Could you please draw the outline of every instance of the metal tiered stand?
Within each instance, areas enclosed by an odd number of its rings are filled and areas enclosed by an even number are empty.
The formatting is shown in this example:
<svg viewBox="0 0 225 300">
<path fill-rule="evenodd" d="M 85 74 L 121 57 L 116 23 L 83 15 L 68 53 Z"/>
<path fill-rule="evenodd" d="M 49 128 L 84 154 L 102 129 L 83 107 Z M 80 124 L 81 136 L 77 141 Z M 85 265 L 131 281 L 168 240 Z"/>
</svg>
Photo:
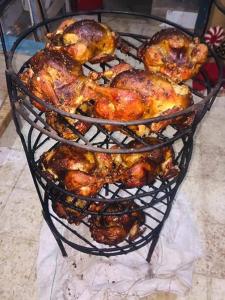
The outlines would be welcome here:
<svg viewBox="0 0 225 300">
<path fill-rule="evenodd" d="M 85 14 L 83 13 L 76 13 L 46 20 L 29 28 L 18 37 L 10 51 L 7 51 L 4 37 L 1 29 L 2 44 L 6 62 L 6 75 L 13 116 L 17 132 L 21 139 L 33 179 L 42 207 L 43 215 L 59 246 L 63 255 L 67 255 L 63 244 L 65 243 L 77 250 L 89 254 L 109 257 L 129 253 L 149 244 L 149 251 L 146 260 L 149 262 L 159 237 L 162 228 L 169 214 L 177 191 L 186 174 L 192 153 L 193 143 L 193 137 L 197 126 L 213 103 L 222 84 L 222 72 L 219 61 L 212 48 L 209 55 L 214 59 L 219 71 L 218 83 L 212 87 L 206 73 L 202 72 L 206 95 L 201 94 L 190 87 L 194 100 L 194 104 L 186 109 L 168 116 L 162 116 L 152 119 L 148 119 L 125 122 L 88 117 L 81 112 L 77 114 L 66 113 L 36 97 L 24 86 L 18 75 L 27 67 L 25 63 L 18 72 L 14 70 L 13 63 L 18 49 L 25 39 L 31 39 L 41 28 L 48 31 L 49 27 L 68 17 Z M 65 202 L 63 204 L 90 216 L 91 214 L 110 215 L 106 208 L 110 203 L 121 202 L 134 202 L 138 204 L 136 209 L 141 210 L 145 213 L 145 229 L 133 242 L 128 239 L 117 245 L 111 246 L 103 246 L 93 241 L 88 230 L 89 223 L 84 218 L 78 227 L 61 219 L 53 212 L 50 204 L 55 201 L 56 195 L 63 201 L 65 195 L 71 195 L 76 199 L 76 195 L 63 188 L 59 183 L 49 180 L 41 170 L 39 166 L 40 155 L 45 151 L 53 148 L 60 142 L 76 146 L 93 152 L 116 153 L 126 153 L 145 152 L 168 145 L 172 145 L 175 152 L 175 161 L 181 170 L 177 177 L 167 180 L 157 177 L 153 184 L 139 188 L 127 189 L 121 184 L 108 184 L 94 197 L 79 196 L 79 199 L 87 200 L 88 205 L 81 209 Z M 76 141 L 66 140 L 59 136 L 46 122 L 44 115 L 31 104 L 34 99 L 48 110 L 56 111 L 60 115 L 87 122 L 91 124 L 91 128 L 85 135 L 74 129 L 74 133 L 80 138 Z M 189 114 L 195 112 L 194 122 L 190 127 L 183 129 L 169 125 L 165 131 L 154 135 L 163 142 L 157 145 L 150 145 L 131 130 L 130 125 L 149 124 Z M 119 32 L 120 37 L 125 40 L 129 46 L 129 52 L 125 55 L 118 50 L 116 52 L 115 61 L 98 65 L 87 64 L 83 66 L 87 70 L 104 70 L 123 59 L 135 64 L 141 63 L 137 56 L 137 48 L 150 37 L 138 34 Z M 150 21 L 149 27 L 154 22 L 166 23 L 183 31 L 189 35 L 193 34 L 177 25 L 155 16 L 144 15 L 132 13 L 105 11 L 85 12 L 86 17 L 90 15 L 100 22 L 106 16 L 134 17 Z M 105 202 L 105 209 L 97 213 L 87 209 L 91 202 Z M 123 128 L 123 132 L 109 132 L 104 128 L 105 124 L 113 124 Z M 135 140 L 143 144 L 143 148 L 135 149 L 127 147 L 130 140 Z M 116 213 L 118 214 L 130 213 L 132 209 L 128 208 L 122 211 Z M 28 132 L 27 126 L 23 126 L 24 122 L 30 123 Z M 113 149 L 109 149 L 113 145 L 118 145 Z"/>
</svg>

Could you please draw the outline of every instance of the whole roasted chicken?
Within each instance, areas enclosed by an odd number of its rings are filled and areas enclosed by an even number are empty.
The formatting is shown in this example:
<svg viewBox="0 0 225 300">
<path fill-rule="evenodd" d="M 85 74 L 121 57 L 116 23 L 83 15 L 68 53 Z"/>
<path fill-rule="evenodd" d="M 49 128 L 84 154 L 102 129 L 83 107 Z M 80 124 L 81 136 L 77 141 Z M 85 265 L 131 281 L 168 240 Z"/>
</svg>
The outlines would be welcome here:
<svg viewBox="0 0 225 300">
<path fill-rule="evenodd" d="M 133 210 L 138 209 L 138 205 L 135 203 L 113 203 L 104 211 L 108 213 L 111 213 L 111 215 L 95 215 L 91 216 L 89 220 L 90 224 L 90 230 L 92 238 L 99 243 L 109 245 L 115 245 L 121 243 L 125 239 L 134 240 L 143 231 L 141 228 L 145 221 L 145 215 L 142 211 L 138 210 L 134 211 L 130 213 L 116 214 L 112 214 L 115 213 L 122 212 L 128 208 Z"/>
<path fill-rule="evenodd" d="M 82 74 L 82 66 L 76 62 L 63 52 L 45 49 L 35 54 L 27 63 L 29 67 L 20 75 L 21 80 L 25 83 L 29 90 L 37 97 L 48 103 L 52 104 L 61 109 L 68 112 L 74 113 L 78 107 L 91 98 L 91 91 L 89 88 L 89 84 L 90 80 Z M 33 101 L 34 105 L 41 110 L 44 111 L 47 109 L 36 101 Z"/>
<path fill-rule="evenodd" d="M 49 103 L 62 110 L 71 113 L 76 113 L 79 108 L 90 116 L 92 115 L 92 110 L 85 105 L 86 102 L 94 101 L 95 105 L 100 101 L 100 104 L 109 109 L 109 113 L 106 117 L 110 119 L 134 120 L 140 118 L 144 112 L 144 103 L 138 92 L 122 89 L 103 86 L 99 85 L 91 79 L 82 74 L 82 67 L 69 57 L 62 52 L 46 49 L 39 52 L 28 61 L 29 68 L 21 74 L 21 78 L 28 88 L 33 94 L 47 103 Z M 71 138 L 75 137 L 69 128 L 64 134 L 63 130 L 63 121 L 56 113 L 46 113 L 47 123 L 53 127 L 60 135 Z M 76 123 L 79 121 L 66 117 L 66 121 L 73 127 L 83 133 L 89 128 L 88 124 L 82 122 Z M 39 110 L 46 111 L 46 109 L 43 105 L 34 100 L 33 103 Z M 115 105 L 116 109 L 112 109 Z"/>
<path fill-rule="evenodd" d="M 81 64 L 88 62 L 94 63 L 106 61 L 112 59 L 116 46 L 116 34 L 107 26 L 101 23 L 89 19 L 85 20 L 77 21 L 73 19 L 65 20 L 56 31 L 47 35 L 50 41 L 46 47 L 57 51 L 64 52 L 77 62 Z"/>
<path fill-rule="evenodd" d="M 131 154 L 112 154 L 114 164 L 118 180 L 127 188 L 140 187 L 144 185 L 153 183 L 157 176 L 159 176 L 164 179 L 168 179 L 176 176 L 179 172 L 179 168 L 174 163 L 174 152 L 172 146 L 166 146 L 146 152 Z M 163 142 L 158 139 L 149 137 L 142 140 L 150 145 L 157 145 Z M 144 147 L 143 143 L 132 141 L 127 145 L 131 148 L 136 149 L 140 149 Z M 117 146 L 113 146 L 112 148 L 117 148 Z"/>
<path fill-rule="evenodd" d="M 66 189 L 79 195 L 86 196 L 92 196 L 98 193 L 104 184 L 111 181 L 111 175 L 113 168 L 113 163 L 110 155 L 103 153 L 95 153 L 72 146 L 68 145 L 60 144 L 53 149 L 44 153 L 40 159 L 40 164 L 42 169 L 48 178 L 55 181 L 58 181 L 63 184 Z"/>
<path fill-rule="evenodd" d="M 122 104 L 120 98 L 114 98 L 111 100 L 108 96 L 105 100 L 103 97 L 96 101 L 95 108 L 96 115 L 103 118 L 121 120 L 126 121 L 131 120 L 151 118 L 168 115 L 182 110 L 193 104 L 192 97 L 188 86 L 172 83 L 162 76 L 158 74 L 154 74 L 147 71 L 131 69 L 117 74 L 111 82 L 111 88 L 123 90 L 124 94 L 129 92 L 129 103 L 127 103 L 127 107 L 123 106 L 120 110 Z M 169 119 L 164 121 L 156 122 L 152 123 L 148 126 L 140 125 L 131 127 L 137 134 L 141 136 L 150 134 L 148 132 L 159 132 L 166 128 L 167 125 L 172 124 L 187 126 L 191 124 L 193 120 L 193 114 L 185 117 Z M 115 127 L 107 125 L 108 130 L 115 130 Z M 107 86 L 105 89 L 107 96 Z"/>
<path fill-rule="evenodd" d="M 20 76 L 21 79 L 32 93 L 37 97 L 47 103 L 53 104 L 56 107 L 66 112 L 75 113 L 78 107 L 91 116 L 92 112 L 91 106 L 85 104 L 91 97 L 92 91 L 88 86 L 91 81 L 83 75 L 81 65 L 77 63 L 64 53 L 52 50 L 44 49 L 35 54 L 27 63 L 28 67 Z M 76 131 L 84 135 L 90 127 L 90 123 L 86 123 L 78 120 L 60 115 L 53 111 L 47 110 L 45 106 L 31 98 L 34 105 L 40 110 L 45 112 L 46 121 L 61 137 L 68 139 L 77 139 Z"/>
<path fill-rule="evenodd" d="M 208 49 L 206 45 L 201 43 L 197 37 L 192 39 L 182 32 L 176 29 L 172 28 L 168 28 L 160 31 L 153 36 L 150 40 L 142 45 L 139 50 L 139 56 L 143 61 L 145 65 L 146 69 L 154 73 L 160 73 L 165 75 L 170 81 L 175 82 L 181 82 L 189 79 L 196 75 L 199 71 L 202 64 L 206 61 L 208 53 Z"/>
<path fill-rule="evenodd" d="M 176 176 L 180 169 L 174 165 L 174 153 L 172 147 L 163 147 L 148 152 L 132 154 L 115 154 L 95 153 L 72 146 L 60 144 L 53 149 L 44 153 L 40 159 L 40 164 L 41 168 L 49 179 L 60 182 L 66 189 L 78 195 L 87 196 L 94 196 L 100 191 L 104 184 L 120 182 L 125 186 L 129 188 L 142 186 L 153 182 L 157 176 L 167 179 Z M 130 142 L 127 146 L 138 149 L 143 148 L 143 144 L 136 142 Z M 155 138 L 149 138 L 145 140 L 150 145 L 156 145 L 162 142 Z"/>
</svg>

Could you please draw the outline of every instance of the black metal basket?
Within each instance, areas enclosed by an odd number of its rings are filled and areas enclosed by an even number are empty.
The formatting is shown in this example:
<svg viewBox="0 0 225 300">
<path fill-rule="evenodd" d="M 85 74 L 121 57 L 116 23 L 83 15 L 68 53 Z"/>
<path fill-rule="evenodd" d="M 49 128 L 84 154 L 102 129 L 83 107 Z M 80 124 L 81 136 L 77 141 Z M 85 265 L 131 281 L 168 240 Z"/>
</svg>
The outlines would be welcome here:
<svg viewBox="0 0 225 300">
<path fill-rule="evenodd" d="M 149 243 L 149 251 L 147 259 L 149 262 L 164 223 L 169 214 L 175 196 L 179 186 L 185 176 L 191 158 L 193 143 L 193 136 L 197 126 L 214 101 L 223 81 L 222 74 L 222 68 L 219 61 L 212 50 L 209 55 L 214 59 L 219 71 L 219 79 L 217 84 L 212 87 L 206 73 L 201 71 L 204 80 L 203 84 L 207 92 L 206 96 L 190 88 L 195 100 L 193 105 L 186 109 L 167 116 L 161 116 L 156 118 L 133 121 L 128 122 L 87 117 L 81 110 L 78 115 L 67 113 L 47 103 L 31 94 L 19 78 L 18 74 L 26 68 L 26 62 L 17 73 L 13 67 L 13 61 L 18 49 L 22 42 L 43 27 L 48 31 L 49 26 L 65 18 L 77 15 L 91 15 L 101 22 L 103 16 L 114 15 L 125 17 L 130 16 L 169 24 L 191 35 L 192 33 L 175 24 L 155 16 L 149 16 L 132 13 L 105 11 L 96 11 L 75 13 L 44 21 L 26 30 L 16 41 L 11 50 L 7 51 L 1 28 L 2 43 L 6 61 L 6 74 L 8 89 L 15 125 L 22 142 L 33 179 L 42 205 L 43 215 L 58 243 L 63 255 L 66 255 L 63 242 L 80 251 L 95 255 L 110 256 L 124 254 L 138 249 Z M 39 167 L 39 157 L 45 151 L 55 147 L 60 142 L 76 146 L 94 152 L 117 153 L 128 153 L 145 152 L 172 144 L 175 152 L 175 161 L 181 170 L 177 177 L 167 180 L 157 177 L 153 184 L 138 188 L 129 189 L 118 183 L 105 185 L 101 191 L 94 197 L 79 196 L 79 199 L 86 200 L 88 205 L 82 208 L 75 207 L 73 202 L 69 204 L 63 200 L 65 195 L 70 195 L 76 200 L 78 196 L 66 190 L 59 184 L 48 179 Z M 50 203 L 56 200 L 69 207 L 73 208 L 88 216 L 97 214 L 104 215 L 116 214 L 107 212 L 107 206 L 116 202 L 134 202 L 138 204 L 138 208 L 126 209 L 117 213 L 121 215 L 138 209 L 144 212 L 145 218 L 144 231 L 133 241 L 127 239 L 118 245 L 110 246 L 103 246 L 93 241 L 87 229 L 90 225 L 85 217 L 79 226 L 72 225 L 56 216 L 51 207 Z M 39 112 L 32 104 L 32 99 L 50 110 L 55 111 L 63 117 L 68 117 L 91 124 L 91 129 L 83 135 L 77 129 L 72 129 L 79 138 L 75 141 L 67 140 L 61 137 L 47 124 L 43 113 Z M 151 145 L 137 135 L 129 126 L 136 125 L 145 125 L 186 115 L 192 112 L 196 113 L 192 125 L 186 128 L 178 128 L 174 126 L 169 126 L 162 132 L 154 135 L 163 142 L 157 145 Z M 114 61 L 97 65 L 86 64 L 83 69 L 90 70 L 104 70 L 110 67 L 116 62 L 130 60 L 134 63 L 140 63 L 137 54 L 138 46 L 150 37 L 137 34 L 120 32 L 119 34 L 129 45 L 130 51 L 125 55 L 117 51 Z M 94 202 L 104 203 L 104 209 L 97 213 L 89 210 L 89 205 Z M 106 130 L 104 125 L 119 125 L 123 132 L 110 132 Z M 128 143 L 131 139 L 137 141 L 144 146 L 139 149 L 129 148 Z M 24 132 L 21 120 L 28 122 L 30 127 L 28 132 Z M 116 149 L 111 149 L 110 145 L 117 145 Z"/>
</svg>

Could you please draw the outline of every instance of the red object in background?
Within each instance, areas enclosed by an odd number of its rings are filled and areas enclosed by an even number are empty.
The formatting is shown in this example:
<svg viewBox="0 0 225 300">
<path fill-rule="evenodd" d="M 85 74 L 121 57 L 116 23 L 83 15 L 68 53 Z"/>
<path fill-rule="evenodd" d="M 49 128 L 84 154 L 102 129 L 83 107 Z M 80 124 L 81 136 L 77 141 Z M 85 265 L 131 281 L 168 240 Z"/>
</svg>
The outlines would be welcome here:
<svg viewBox="0 0 225 300">
<path fill-rule="evenodd" d="M 77 0 L 76 3 L 76 7 L 78 11 L 81 10 L 92 10 L 101 9 L 103 6 L 102 0 Z"/>
<path fill-rule="evenodd" d="M 217 84 L 219 74 L 217 65 L 216 64 L 212 62 L 212 63 L 205 63 L 202 69 L 207 75 L 212 86 L 215 86 L 216 82 Z M 193 80 L 193 89 L 197 90 L 202 91 L 206 89 L 205 85 L 201 83 L 201 81 L 203 82 L 205 81 L 203 76 L 202 76 L 200 72 Z M 225 78 L 225 67 L 223 70 L 223 78 Z M 223 88 L 225 88 L 225 84 L 224 83 Z"/>
</svg>

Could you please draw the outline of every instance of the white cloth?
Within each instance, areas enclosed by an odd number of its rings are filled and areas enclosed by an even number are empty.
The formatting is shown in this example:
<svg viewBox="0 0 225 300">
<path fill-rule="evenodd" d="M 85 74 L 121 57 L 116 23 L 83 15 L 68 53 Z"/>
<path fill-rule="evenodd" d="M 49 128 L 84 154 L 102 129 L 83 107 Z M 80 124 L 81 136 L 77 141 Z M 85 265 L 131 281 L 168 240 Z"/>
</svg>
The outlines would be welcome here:
<svg viewBox="0 0 225 300">
<path fill-rule="evenodd" d="M 87 300 L 110 300 L 127 299 L 131 300 L 146 296 L 157 291 L 170 291 L 179 294 L 185 294 L 191 286 L 192 278 L 193 263 L 201 254 L 201 249 L 199 237 L 196 227 L 191 216 L 191 210 L 185 195 L 178 194 L 176 200 L 173 205 L 170 215 L 163 228 L 158 242 L 149 265 L 146 261 L 149 245 L 128 254 L 109 258 L 93 256 L 81 253 L 67 246 L 66 250 L 68 254 L 68 258 L 63 258 L 53 236 L 45 223 L 43 225 L 40 237 L 40 246 L 37 264 L 37 270 L 40 300 L 68 300 L 72 299 Z"/>
</svg>

